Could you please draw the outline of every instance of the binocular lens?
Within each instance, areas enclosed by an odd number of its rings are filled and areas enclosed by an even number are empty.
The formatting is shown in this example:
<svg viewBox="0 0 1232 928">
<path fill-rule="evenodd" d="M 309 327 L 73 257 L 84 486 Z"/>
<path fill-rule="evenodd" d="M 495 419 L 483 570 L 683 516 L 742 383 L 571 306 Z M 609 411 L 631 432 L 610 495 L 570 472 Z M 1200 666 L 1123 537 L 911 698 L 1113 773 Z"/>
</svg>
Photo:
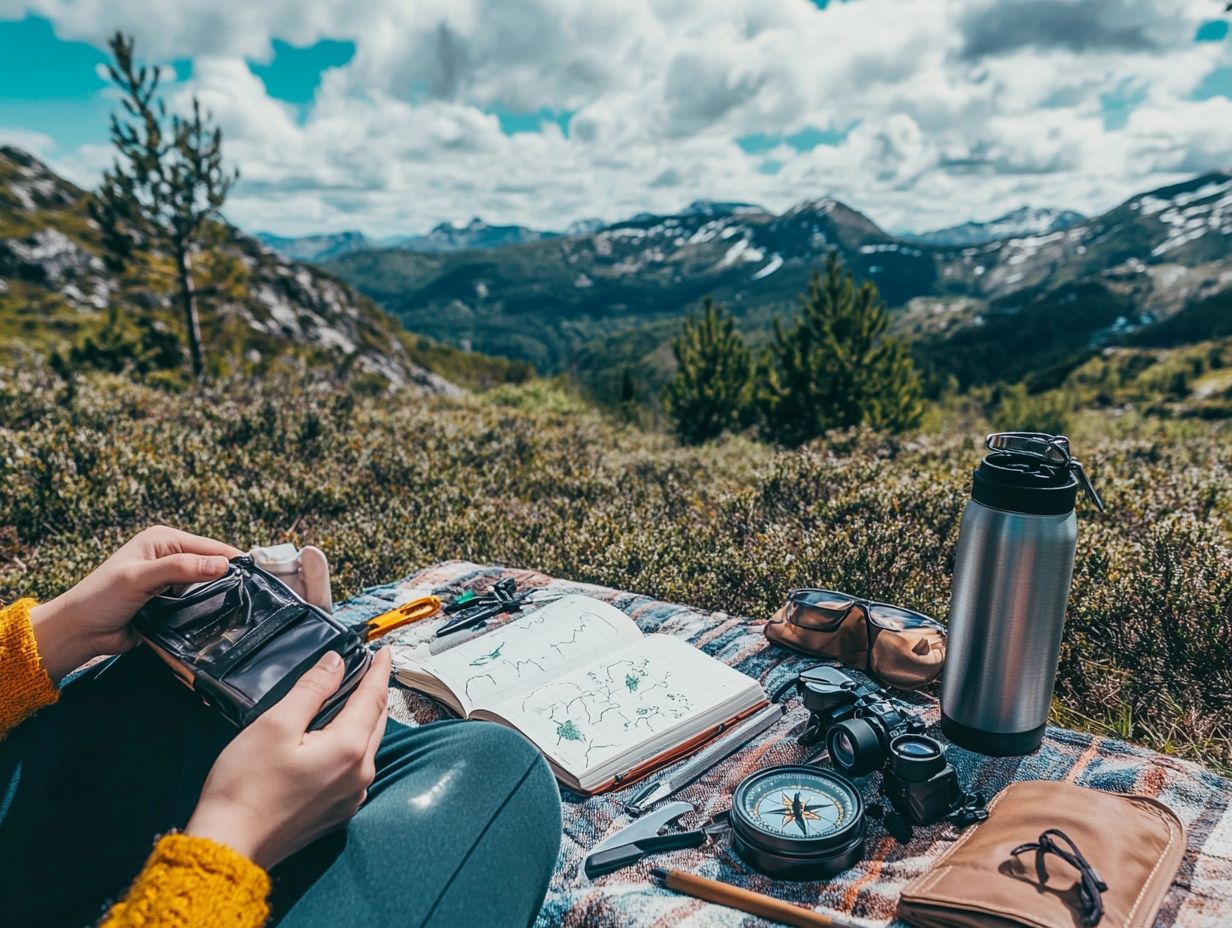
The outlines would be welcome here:
<svg viewBox="0 0 1232 928">
<path fill-rule="evenodd" d="M 835 737 L 831 746 L 832 760 L 838 766 L 844 769 L 850 769 L 854 762 L 856 750 L 849 735 L 845 732 L 838 732 Z"/>
<path fill-rule="evenodd" d="M 925 781 L 945 767 L 944 747 L 938 741 L 928 736 L 917 734 L 904 734 L 896 737 L 891 741 L 889 749 L 890 758 L 889 765 L 892 772 L 906 781 L 919 782 Z"/>
<path fill-rule="evenodd" d="M 841 770 L 849 774 L 858 776 L 872 771 L 880 767 L 885 758 L 883 745 L 877 731 L 864 718 L 853 718 L 835 725 L 827 735 L 827 745 L 832 763 Z"/>
<path fill-rule="evenodd" d="M 898 745 L 898 751 L 906 757 L 913 758 L 925 758 L 937 756 L 938 751 L 936 746 L 923 743 L 914 740 L 910 740 Z"/>
</svg>

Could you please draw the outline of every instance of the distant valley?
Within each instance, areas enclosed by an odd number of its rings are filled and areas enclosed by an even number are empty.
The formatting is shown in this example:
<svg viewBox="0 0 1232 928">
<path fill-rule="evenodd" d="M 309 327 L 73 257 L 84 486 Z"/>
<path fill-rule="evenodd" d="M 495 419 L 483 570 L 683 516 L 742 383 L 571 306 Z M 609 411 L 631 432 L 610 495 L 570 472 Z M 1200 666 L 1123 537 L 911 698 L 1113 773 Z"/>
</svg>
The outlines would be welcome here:
<svg viewBox="0 0 1232 928">
<path fill-rule="evenodd" d="M 324 261 L 324 266 L 375 299 L 414 330 L 453 344 L 534 363 L 542 372 L 573 370 L 602 395 L 626 367 L 652 390 L 671 369 L 669 343 L 681 320 L 709 294 L 728 306 L 755 340 L 767 333 L 772 320 L 791 311 L 826 253 L 835 249 L 857 275 L 875 281 L 896 315 L 896 328 L 913 338 L 917 355 L 937 381 L 952 375 L 963 385 L 1069 369 L 1103 345 L 1181 343 L 1232 332 L 1228 288 L 1232 281 L 1232 174 L 1214 173 L 1133 197 L 1103 215 L 1081 220 L 1075 213 L 1025 211 L 988 224 L 984 231 L 961 226 L 935 235 L 964 236 L 1005 235 L 979 244 L 943 244 L 891 235 L 861 213 L 831 198 L 803 202 L 779 215 L 749 204 L 700 202 L 672 215 L 641 215 L 585 234 L 553 236 L 511 245 L 428 252 L 406 247 L 352 251 Z"/>
</svg>

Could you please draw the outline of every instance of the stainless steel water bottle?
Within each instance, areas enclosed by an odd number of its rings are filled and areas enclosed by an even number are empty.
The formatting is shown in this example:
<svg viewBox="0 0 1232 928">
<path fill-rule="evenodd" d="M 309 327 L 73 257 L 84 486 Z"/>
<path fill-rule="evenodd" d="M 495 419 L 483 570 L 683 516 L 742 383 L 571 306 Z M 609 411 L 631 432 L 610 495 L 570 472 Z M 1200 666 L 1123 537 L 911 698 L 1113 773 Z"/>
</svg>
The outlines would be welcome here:
<svg viewBox="0 0 1232 928">
<path fill-rule="evenodd" d="M 989 755 L 1018 755 L 1033 752 L 1042 741 L 1051 701 L 1076 550 L 1077 525 L 1074 510 L 1080 485 L 1102 512 L 1103 505 L 1078 461 L 1071 456 L 1068 438 L 1040 433 L 1005 433 L 990 434 L 984 442 L 989 451 L 973 474 L 972 495 L 961 522 L 952 586 L 946 660 L 941 693 L 941 728 L 955 744 Z"/>
</svg>

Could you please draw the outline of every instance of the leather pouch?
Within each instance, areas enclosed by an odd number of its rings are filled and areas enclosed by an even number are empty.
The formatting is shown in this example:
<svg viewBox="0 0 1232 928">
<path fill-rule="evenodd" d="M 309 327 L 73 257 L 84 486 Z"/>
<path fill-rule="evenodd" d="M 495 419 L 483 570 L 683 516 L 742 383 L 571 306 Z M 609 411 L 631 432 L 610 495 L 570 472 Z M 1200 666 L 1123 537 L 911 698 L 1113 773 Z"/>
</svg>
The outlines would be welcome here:
<svg viewBox="0 0 1232 928">
<path fill-rule="evenodd" d="M 835 607 L 796 601 L 797 591 L 793 592 L 786 605 L 779 609 L 765 626 L 765 635 L 773 642 L 813 656 L 827 658 L 871 674 L 883 684 L 909 690 L 923 688 L 941 673 L 946 651 L 945 630 L 932 620 L 911 611 L 833 594 L 845 599 Z"/>
<path fill-rule="evenodd" d="M 1080 870 L 1053 854 L 1042 857 L 1045 879 L 1041 880 L 1035 853 L 1012 854 L 1013 849 L 1036 841 L 1050 828 L 1066 833 L 1107 887 L 1100 895 L 1103 909 L 1100 928 L 1147 928 L 1151 926 L 1187 848 L 1182 824 L 1171 810 L 1152 798 L 1093 790 L 1063 782 L 1028 781 L 1011 784 L 989 805 L 987 820 L 965 832 L 930 871 L 904 888 L 898 904 L 898 916 L 920 928 L 1082 928 Z"/>
<path fill-rule="evenodd" d="M 227 573 L 215 581 L 174 592 L 154 596 L 132 621 L 138 633 L 200 698 L 238 727 L 246 726 L 277 701 L 328 649 L 338 652 L 346 664 L 343 682 L 312 723 L 312 729 L 321 728 L 340 710 L 372 661 L 362 636 L 317 607 L 304 601 L 278 578 L 257 566 L 248 555 L 232 559 Z"/>
</svg>

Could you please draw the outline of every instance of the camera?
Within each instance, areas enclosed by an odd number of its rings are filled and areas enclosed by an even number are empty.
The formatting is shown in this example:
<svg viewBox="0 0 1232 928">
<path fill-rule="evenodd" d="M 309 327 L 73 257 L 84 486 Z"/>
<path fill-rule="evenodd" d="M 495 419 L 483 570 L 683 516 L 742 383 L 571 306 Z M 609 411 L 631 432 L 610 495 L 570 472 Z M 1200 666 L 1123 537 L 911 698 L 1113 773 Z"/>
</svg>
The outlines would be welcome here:
<svg viewBox="0 0 1232 928">
<path fill-rule="evenodd" d="M 834 667 L 820 666 L 802 672 L 796 681 L 796 688 L 810 712 L 809 724 L 798 740 L 803 745 L 819 744 L 824 738 L 832 764 L 846 774 L 857 776 L 881 769 L 883 776 L 883 793 L 897 812 L 910 824 L 925 825 L 956 816 L 955 824 L 968 824 L 982 817 L 982 800 L 962 790 L 955 768 L 946 761 L 944 745 L 923 733 L 924 722 L 901 708 L 881 687 L 861 683 Z"/>
</svg>

